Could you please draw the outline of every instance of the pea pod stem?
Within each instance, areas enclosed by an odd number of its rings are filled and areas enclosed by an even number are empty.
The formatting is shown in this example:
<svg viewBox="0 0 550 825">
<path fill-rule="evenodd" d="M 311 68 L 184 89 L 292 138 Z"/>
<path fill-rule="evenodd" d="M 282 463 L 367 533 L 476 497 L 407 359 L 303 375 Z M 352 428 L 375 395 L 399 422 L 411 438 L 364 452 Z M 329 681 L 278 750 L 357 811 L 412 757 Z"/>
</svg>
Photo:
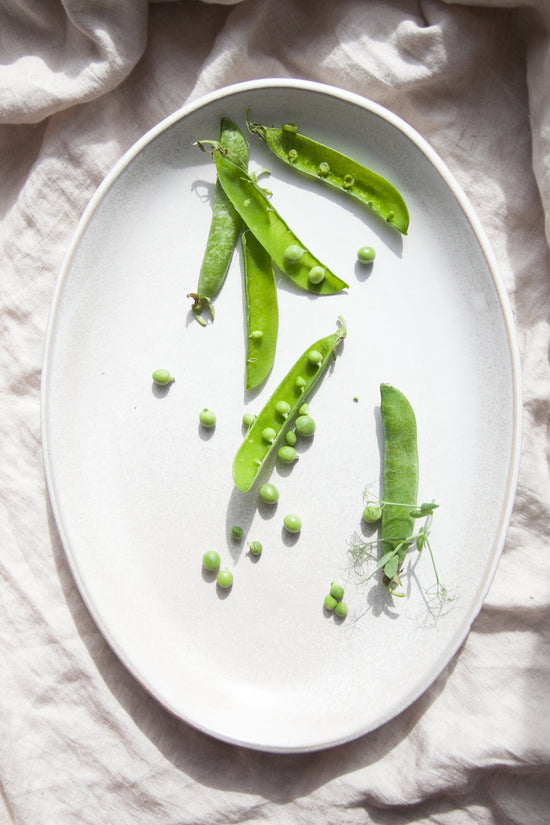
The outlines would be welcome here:
<svg viewBox="0 0 550 825">
<path fill-rule="evenodd" d="M 294 124 L 285 124 L 280 128 L 271 127 L 251 121 L 248 114 L 247 125 L 250 133 L 258 136 L 279 159 L 288 166 L 305 175 L 317 179 L 355 199 L 400 232 L 406 235 L 409 227 L 409 214 L 404 199 L 394 185 L 380 175 L 351 158 L 298 132 Z"/>
<path fill-rule="evenodd" d="M 197 321 L 204 326 L 206 323 L 202 317 L 202 310 L 206 308 L 213 322 L 215 314 L 213 300 L 221 289 L 225 281 L 238 237 L 242 227 L 241 217 L 232 205 L 218 179 L 215 186 L 210 227 L 199 275 L 197 291 L 187 294 L 193 301 L 191 309 Z M 220 142 L 228 156 L 242 169 L 246 169 L 248 165 L 248 148 L 245 138 L 238 126 L 229 118 L 222 118 L 220 126 Z"/>
<path fill-rule="evenodd" d="M 317 294 L 334 294 L 348 287 L 348 284 L 337 276 L 306 247 L 273 206 L 266 193 L 257 183 L 255 179 L 231 160 L 219 141 L 197 141 L 198 146 L 205 151 L 211 151 L 216 165 L 218 178 L 227 196 L 245 224 L 269 254 L 277 267 L 289 277 L 300 289 Z M 312 270 L 323 271 L 323 278 L 318 282 L 312 282 L 309 277 Z"/>
<path fill-rule="evenodd" d="M 282 380 L 252 424 L 235 456 L 233 463 L 233 479 L 237 488 L 244 492 L 251 488 L 266 460 L 276 448 L 301 406 L 320 380 L 332 355 L 334 358 L 339 342 L 344 339 L 347 333 L 344 320 L 340 318 L 340 328 L 335 332 L 315 342 L 304 351 Z M 277 406 L 281 401 L 286 402 L 284 416 L 279 411 Z M 311 353 L 321 354 L 321 360 L 313 362 L 310 358 Z"/>
</svg>

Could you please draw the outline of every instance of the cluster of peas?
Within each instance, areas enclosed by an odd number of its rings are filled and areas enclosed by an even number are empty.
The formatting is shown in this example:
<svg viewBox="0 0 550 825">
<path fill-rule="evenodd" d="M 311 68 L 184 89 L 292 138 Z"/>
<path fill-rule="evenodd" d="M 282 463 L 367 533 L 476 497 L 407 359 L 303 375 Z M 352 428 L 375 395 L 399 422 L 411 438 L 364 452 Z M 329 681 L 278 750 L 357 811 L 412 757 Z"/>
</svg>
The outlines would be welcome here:
<svg viewBox="0 0 550 825">
<path fill-rule="evenodd" d="M 298 458 L 295 446 L 297 442 L 297 433 L 303 437 L 312 436 L 316 428 L 315 421 L 309 413 L 309 405 L 305 402 L 299 409 L 295 424 L 295 430 L 289 430 L 285 436 L 286 444 L 279 449 L 278 456 L 281 461 L 289 464 Z M 233 573 L 226 567 L 221 569 L 221 559 L 218 552 L 212 550 L 204 553 L 202 559 L 203 568 L 210 572 L 217 572 L 216 581 L 220 587 L 227 589 L 232 586 L 234 579 Z M 333 582 L 329 593 L 324 600 L 324 607 L 340 618 L 344 618 L 348 611 L 347 604 L 342 601 L 344 590 L 342 586 Z M 264 502 L 275 504 L 279 498 L 279 491 L 275 485 L 268 482 L 260 487 L 259 494 Z M 287 532 L 295 534 L 300 532 L 302 525 L 300 517 L 294 513 L 288 513 L 282 521 Z M 199 422 L 208 430 L 216 425 L 216 414 L 211 410 L 205 407 L 199 414 Z M 168 370 L 158 368 L 152 375 L 154 381 L 160 386 L 166 386 L 175 380 Z M 264 549 L 260 541 L 253 541 L 248 544 L 250 553 L 258 558 Z M 235 524 L 230 531 L 232 538 L 237 541 L 243 538 L 243 529 Z M 242 422 L 247 429 L 254 423 L 255 417 L 252 413 L 244 413 Z M 288 413 L 287 409 L 278 409 L 282 413 Z M 278 402 L 282 405 L 287 402 Z"/>
<path fill-rule="evenodd" d="M 340 618 L 345 618 L 348 612 L 348 606 L 343 600 L 344 594 L 344 590 L 343 586 L 335 582 L 332 582 L 329 593 L 326 596 L 324 602 L 324 606 L 327 611 L 332 612 Z"/>
</svg>

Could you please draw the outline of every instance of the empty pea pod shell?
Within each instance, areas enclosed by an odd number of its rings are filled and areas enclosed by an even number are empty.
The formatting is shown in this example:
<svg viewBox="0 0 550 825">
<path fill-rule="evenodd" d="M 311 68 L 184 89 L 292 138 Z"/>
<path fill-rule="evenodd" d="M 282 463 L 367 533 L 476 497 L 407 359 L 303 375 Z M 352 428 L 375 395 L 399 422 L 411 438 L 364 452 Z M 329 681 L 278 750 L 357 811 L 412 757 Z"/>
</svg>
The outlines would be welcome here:
<svg viewBox="0 0 550 825">
<path fill-rule="evenodd" d="M 230 160 L 219 143 L 214 141 L 198 141 L 202 149 L 207 143 L 211 146 L 219 180 L 227 196 L 248 228 L 268 253 L 278 268 L 282 270 L 297 286 L 306 291 L 321 294 L 334 294 L 346 288 L 348 284 L 338 277 L 315 256 L 299 239 L 272 205 L 265 192 L 248 173 Z M 324 267 L 325 276 L 320 283 L 311 283 L 308 276 L 313 267 Z M 296 247 L 303 249 L 303 254 L 296 259 Z M 291 250 L 293 255 L 284 255 Z"/>
<path fill-rule="evenodd" d="M 248 130 L 262 139 L 273 153 L 287 165 L 308 176 L 316 178 L 354 198 L 403 234 L 407 234 L 409 223 L 409 214 L 404 199 L 394 185 L 384 178 L 355 160 L 335 150 L 299 133 L 295 129 L 270 127 L 247 120 Z"/>
<path fill-rule="evenodd" d="M 248 491 L 256 479 L 261 468 L 270 454 L 274 450 L 307 396 L 318 383 L 339 343 L 346 335 L 346 329 L 343 319 L 339 318 L 341 325 L 337 331 L 313 344 L 305 350 L 288 372 L 267 402 L 248 431 L 233 461 L 233 479 L 237 488 L 244 492 Z M 287 418 L 282 417 L 276 405 L 282 401 L 287 402 L 290 408 Z M 312 349 L 322 353 L 321 363 L 313 364 L 309 358 L 309 354 Z M 274 430 L 275 436 L 272 441 L 266 442 L 263 434 L 266 429 Z"/>
<path fill-rule="evenodd" d="M 264 381 L 271 369 L 275 356 L 278 332 L 278 305 L 275 278 L 270 257 L 250 231 L 246 229 L 241 238 L 243 253 L 244 290 L 246 303 L 246 322 L 247 336 L 245 377 L 247 390 L 257 387 Z"/>
</svg>

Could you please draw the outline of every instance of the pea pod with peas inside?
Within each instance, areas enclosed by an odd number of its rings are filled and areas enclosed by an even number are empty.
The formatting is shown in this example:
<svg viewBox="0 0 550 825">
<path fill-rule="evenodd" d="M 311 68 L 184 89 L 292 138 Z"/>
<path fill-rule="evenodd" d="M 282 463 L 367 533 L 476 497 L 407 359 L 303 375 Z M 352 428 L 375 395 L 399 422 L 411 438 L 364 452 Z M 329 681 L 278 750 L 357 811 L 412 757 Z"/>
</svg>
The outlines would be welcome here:
<svg viewBox="0 0 550 825">
<path fill-rule="evenodd" d="M 331 356 L 335 356 L 337 346 L 346 336 L 345 322 L 340 318 L 340 327 L 333 333 L 315 342 L 304 351 L 282 380 L 252 424 L 235 456 L 233 463 L 233 477 L 236 487 L 245 493 L 251 488 L 266 460 L 275 448 L 304 401 L 321 379 Z"/>
<path fill-rule="evenodd" d="M 271 369 L 275 355 L 278 331 L 278 307 L 276 285 L 271 258 L 250 231 L 246 229 L 241 238 L 243 254 L 244 288 L 246 307 L 246 333 L 247 337 L 246 352 L 245 386 L 247 390 L 257 387 L 263 382 Z"/>
<path fill-rule="evenodd" d="M 248 228 L 271 257 L 276 266 L 282 271 L 301 289 L 318 294 L 331 294 L 342 292 L 348 285 L 319 260 L 300 240 L 272 205 L 267 194 L 248 173 L 232 161 L 219 141 L 197 141 L 197 145 L 204 151 L 211 151 L 215 162 L 218 178 L 227 196 Z"/>
<path fill-rule="evenodd" d="M 280 128 L 266 126 L 247 119 L 248 130 L 264 141 L 273 154 L 289 166 L 303 174 L 320 180 L 357 200 L 401 233 L 406 235 L 409 227 L 409 214 L 405 201 L 395 186 L 383 177 L 355 160 L 298 132 L 295 124 L 286 123 Z"/>
<path fill-rule="evenodd" d="M 242 227 L 241 217 L 232 205 L 218 179 L 215 186 L 211 222 L 198 280 L 197 291 L 186 296 L 193 299 L 192 310 L 196 319 L 204 326 L 205 322 L 201 315 L 203 308 L 207 308 L 211 318 L 214 321 L 214 311 L 213 300 L 224 284 L 238 237 Z M 229 157 L 242 169 L 246 169 L 248 165 L 248 146 L 240 128 L 229 118 L 222 118 L 220 128 L 220 142 L 227 152 Z"/>
</svg>

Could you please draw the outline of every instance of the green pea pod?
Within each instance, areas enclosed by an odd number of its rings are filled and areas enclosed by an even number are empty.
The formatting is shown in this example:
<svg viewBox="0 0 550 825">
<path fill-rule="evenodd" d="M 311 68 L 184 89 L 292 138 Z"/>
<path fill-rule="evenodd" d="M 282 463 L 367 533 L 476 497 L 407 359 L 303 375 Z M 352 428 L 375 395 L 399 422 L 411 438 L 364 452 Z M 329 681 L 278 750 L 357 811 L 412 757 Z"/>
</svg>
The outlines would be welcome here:
<svg viewBox="0 0 550 825">
<path fill-rule="evenodd" d="M 338 344 L 346 335 L 346 329 L 343 319 L 339 318 L 341 327 L 334 333 L 316 342 L 307 348 L 288 372 L 256 418 L 235 456 L 233 464 L 233 477 L 236 487 L 245 493 L 250 489 L 265 461 L 275 448 L 304 401 L 322 377 L 330 358 L 334 354 Z M 280 408 L 286 409 L 281 415 Z M 321 361 L 317 360 L 320 353 Z M 286 402 L 283 406 L 279 402 Z"/>
<path fill-rule="evenodd" d="M 407 398 L 397 389 L 387 384 L 381 384 L 381 414 L 384 436 L 383 489 L 385 504 L 382 511 L 381 538 L 382 538 L 382 555 L 395 551 L 399 563 L 395 571 L 391 566 L 389 579 L 393 579 L 398 573 L 407 550 L 413 541 L 414 519 L 409 508 L 392 502 L 417 502 L 419 470 L 417 439 L 417 428 L 415 414 Z"/>
<path fill-rule="evenodd" d="M 198 141 L 198 145 L 203 149 L 207 142 L 212 148 L 219 180 L 229 199 L 246 225 L 269 254 L 276 265 L 299 287 L 307 291 L 320 294 L 333 294 L 339 292 L 348 286 L 306 248 L 271 204 L 265 192 L 248 173 L 243 170 L 228 157 L 219 142 Z M 315 274 L 315 282 L 309 278 L 312 270 Z M 322 271 L 322 278 L 317 280 L 318 273 Z"/>
<path fill-rule="evenodd" d="M 287 165 L 308 176 L 316 178 L 354 198 L 403 234 L 407 234 L 409 223 L 409 214 L 404 199 L 396 188 L 386 179 L 349 157 L 304 135 L 298 134 L 295 124 L 284 124 L 282 128 L 270 127 L 247 120 L 248 130 L 262 139 L 273 153 Z"/>
<path fill-rule="evenodd" d="M 206 325 L 201 316 L 202 309 L 206 307 L 214 321 L 214 307 L 212 302 L 224 284 L 237 240 L 242 227 L 242 221 L 239 214 L 232 205 L 219 181 L 217 179 L 214 194 L 211 222 L 198 280 L 197 292 L 188 295 L 193 301 L 192 310 L 196 319 L 203 325 Z M 234 122 L 227 118 L 222 118 L 220 128 L 220 142 L 231 159 L 242 169 L 248 169 L 248 147 L 242 132 Z"/>
<path fill-rule="evenodd" d="M 244 266 L 244 289 L 246 305 L 247 348 L 246 357 L 246 390 L 257 387 L 263 382 L 271 370 L 275 355 L 278 331 L 278 308 L 276 284 L 271 259 L 269 255 L 248 229 L 242 235 L 242 243 Z"/>
</svg>

